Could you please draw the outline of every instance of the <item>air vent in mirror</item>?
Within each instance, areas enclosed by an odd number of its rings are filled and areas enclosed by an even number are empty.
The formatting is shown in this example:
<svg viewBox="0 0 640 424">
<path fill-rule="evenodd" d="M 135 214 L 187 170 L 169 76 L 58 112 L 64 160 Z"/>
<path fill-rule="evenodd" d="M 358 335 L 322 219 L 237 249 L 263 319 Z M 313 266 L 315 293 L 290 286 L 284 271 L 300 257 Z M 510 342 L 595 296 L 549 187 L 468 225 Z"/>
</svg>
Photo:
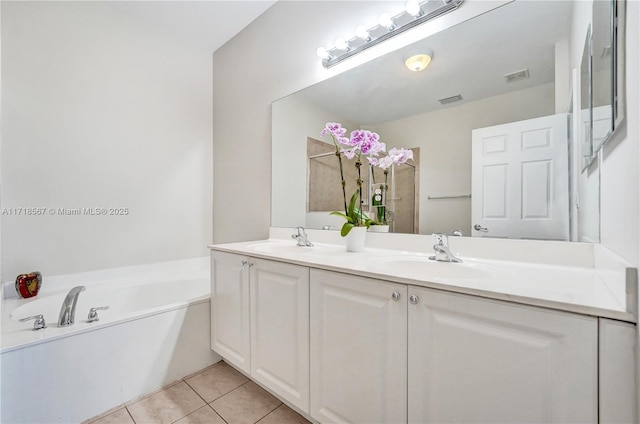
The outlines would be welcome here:
<svg viewBox="0 0 640 424">
<path fill-rule="evenodd" d="M 454 102 L 460 101 L 464 99 L 463 98 L 460 94 L 458 95 L 452 96 L 447 98 L 439 99 L 439 102 L 444 105 L 444 104 L 448 104 Z"/>
<path fill-rule="evenodd" d="M 518 71 L 507 74 L 504 75 L 505 79 L 507 83 L 513 82 L 529 78 L 529 71 L 528 69 L 525 69 Z"/>
</svg>

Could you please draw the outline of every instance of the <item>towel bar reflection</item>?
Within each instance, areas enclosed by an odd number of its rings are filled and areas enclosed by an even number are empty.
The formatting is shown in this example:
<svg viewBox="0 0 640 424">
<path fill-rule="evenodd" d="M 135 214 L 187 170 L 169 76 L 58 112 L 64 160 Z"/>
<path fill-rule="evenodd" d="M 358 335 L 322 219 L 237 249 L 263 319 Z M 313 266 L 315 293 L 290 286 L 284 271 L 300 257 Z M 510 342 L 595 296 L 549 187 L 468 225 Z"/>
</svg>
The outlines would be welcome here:
<svg viewBox="0 0 640 424">
<path fill-rule="evenodd" d="M 467 198 L 471 198 L 471 194 L 466 194 L 464 195 L 444 196 L 427 196 L 428 201 L 429 200 L 446 199 Z"/>
</svg>

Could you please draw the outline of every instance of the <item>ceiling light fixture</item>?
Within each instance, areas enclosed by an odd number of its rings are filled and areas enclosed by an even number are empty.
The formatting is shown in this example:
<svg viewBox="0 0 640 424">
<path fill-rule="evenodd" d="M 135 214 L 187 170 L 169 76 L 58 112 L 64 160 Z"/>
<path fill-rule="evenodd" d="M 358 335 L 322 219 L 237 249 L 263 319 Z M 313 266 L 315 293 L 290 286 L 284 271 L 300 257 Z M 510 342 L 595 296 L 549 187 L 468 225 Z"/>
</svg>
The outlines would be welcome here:
<svg viewBox="0 0 640 424">
<path fill-rule="evenodd" d="M 424 70 L 430 63 L 434 55 L 432 50 L 425 50 L 425 52 L 423 53 L 413 55 L 406 59 L 405 64 L 410 71 L 418 72 Z"/>
<path fill-rule="evenodd" d="M 322 59 L 322 63 L 325 68 L 329 68 L 352 56 L 421 24 L 441 16 L 459 8 L 465 0 L 445 0 L 434 2 L 415 0 L 409 0 L 406 4 L 406 10 L 396 15 L 392 16 L 388 13 L 381 14 L 379 24 L 368 28 L 362 24 L 357 27 L 354 36 L 348 39 L 338 38 L 332 48 L 319 47 L 316 54 Z"/>
</svg>

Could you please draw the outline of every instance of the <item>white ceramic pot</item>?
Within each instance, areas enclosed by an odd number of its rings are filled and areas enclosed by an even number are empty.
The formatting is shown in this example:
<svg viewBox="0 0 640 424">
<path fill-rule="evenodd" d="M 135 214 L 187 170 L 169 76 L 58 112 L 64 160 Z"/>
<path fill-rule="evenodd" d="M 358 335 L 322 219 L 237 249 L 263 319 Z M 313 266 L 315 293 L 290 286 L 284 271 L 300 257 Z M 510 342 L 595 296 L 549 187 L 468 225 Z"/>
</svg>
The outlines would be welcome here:
<svg viewBox="0 0 640 424">
<path fill-rule="evenodd" d="M 369 227 L 369 231 L 371 232 L 388 233 L 389 231 L 389 225 L 372 225 Z"/>
<path fill-rule="evenodd" d="M 361 227 L 353 227 L 346 237 L 346 250 L 349 252 L 361 252 L 364 250 L 367 228 L 363 226 Z"/>
</svg>

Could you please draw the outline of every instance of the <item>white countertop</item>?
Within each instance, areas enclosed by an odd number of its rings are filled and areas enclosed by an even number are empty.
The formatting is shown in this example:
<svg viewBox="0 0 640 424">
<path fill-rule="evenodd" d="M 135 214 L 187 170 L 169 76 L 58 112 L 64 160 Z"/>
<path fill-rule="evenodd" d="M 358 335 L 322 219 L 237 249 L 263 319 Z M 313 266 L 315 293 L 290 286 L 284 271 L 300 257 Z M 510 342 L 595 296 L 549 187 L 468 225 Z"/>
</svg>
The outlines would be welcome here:
<svg viewBox="0 0 640 424">
<path fill-rule="evenodd" d="M 307 267 L 334 271 L 395 282 L 467 294 L 607 318 L 636 322 L 637 282 L 628 282 L 628 269 L 621 267 L 598 268 L 586 266 L 563 265 L 466 257 L 462 254 L 463 264 L 449 263 L 435 263 L 436 269 L 444 270 L 443 274 L 451 274 L 448 278 L 438 273 L 431 275 L 421 267 L 411 270 L 413 262 L 428 261 L 429 251 L 421 252 L 367 247 L 364 252 L 346 252 L 344 245 L 316 242 L 312 248 L 297 247 L 295 241 L 278 238 L 266 240 L 210 245 L 210 249 L 301 265 Z"/>
</svg>

